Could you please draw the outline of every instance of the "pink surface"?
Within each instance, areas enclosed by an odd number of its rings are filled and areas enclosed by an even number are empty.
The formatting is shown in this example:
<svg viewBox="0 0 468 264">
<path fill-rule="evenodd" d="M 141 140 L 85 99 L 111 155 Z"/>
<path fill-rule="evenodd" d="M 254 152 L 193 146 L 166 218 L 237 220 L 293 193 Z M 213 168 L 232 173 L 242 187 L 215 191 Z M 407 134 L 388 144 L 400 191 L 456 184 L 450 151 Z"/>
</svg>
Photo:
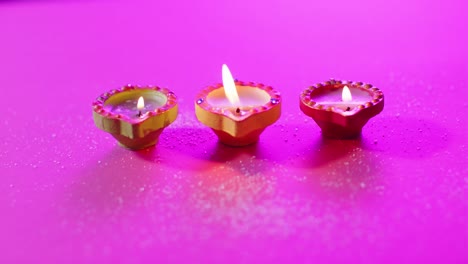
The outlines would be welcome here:
<svg viewBox="0 0 468 264">
<path fill-rule="evenodd" d="M 2 85 L 0 133 L 0 263 L 69 263 L 96 262 L 104 263 L 171 262 L 197 263 L 212 262 L 253 262 L 460 263 L 467 262 L 467 104 L 467 56 L 466 5 L 464 1 L 331 1 L 170 1 L 166 3 L 89 1 L 0 1 L 0 81 Z M 219 145 L 211 131 L 197 122 L 193 110 L 194 96 L 199 89 L 221 81 L 221 63 L 228 63 L 236 79 L 263 82 L 281 91 L 283 96 L 283 115 L 277 123 L 265 131 L 257 145 L 245 148 L 231 148 Z M 127 83 L 154 84 L 171 88 L 180 98 L 180 117 L 162 135 L 158 146 L 147 151 L 133 152 L 118 147 L 114 139 L 93 125 L 90 104 L 100 93 Z M 385 92 L 385 110 L 364 128 L 362 140 L 338 141 L 322 139 L 317 125 L 301 113 L 298 106 L 299 93 L 309 85 L 331 78 L 371 82 Z"/>
</svg>

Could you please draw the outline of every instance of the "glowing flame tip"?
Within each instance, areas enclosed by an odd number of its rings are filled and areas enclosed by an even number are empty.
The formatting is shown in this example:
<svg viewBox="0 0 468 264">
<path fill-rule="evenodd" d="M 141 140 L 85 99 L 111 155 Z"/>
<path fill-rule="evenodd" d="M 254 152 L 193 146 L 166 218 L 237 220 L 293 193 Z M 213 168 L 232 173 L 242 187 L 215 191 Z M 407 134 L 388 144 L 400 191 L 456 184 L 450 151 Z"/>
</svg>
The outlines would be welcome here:
<svg viewBox="0 0 468 264">
<path fill-rule="evenodd" d="M 342 92 L 342 101 L 344 102 L 348 102 L 352 101 L 352 97 L 350 89 L 346 86 L 344 86 Z"/>
<path fill-rule="evenodd" d="M 235 106 L 239 106 L 240 102 L 240 101 L 235 84 L 233 77 L 229 69 L 226 64 L 222 64 L 222 78 L 224 90 L 227 98 L 231 104 L 231 105 Z"/>
<path fill-rule="evenodd" d="M 141 111 L 144 107 L 145 106 L 144 99 L 142 96 L 140 96 L 137 103 L 137 109 Z"/>
</svg>

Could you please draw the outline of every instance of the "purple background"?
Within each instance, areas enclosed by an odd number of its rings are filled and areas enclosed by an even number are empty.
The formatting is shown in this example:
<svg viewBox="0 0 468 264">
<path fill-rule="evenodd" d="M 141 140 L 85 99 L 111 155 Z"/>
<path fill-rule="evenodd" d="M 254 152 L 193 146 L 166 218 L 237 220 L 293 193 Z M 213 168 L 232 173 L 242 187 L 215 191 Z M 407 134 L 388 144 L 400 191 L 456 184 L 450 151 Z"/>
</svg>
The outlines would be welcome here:
<svg viewBox="0 0 468 264">
<path fill-rule="evenodd" d="M 85 262 L 129 263 L 166 261 L 181 262 L 259 262 L 454 263 L 467 261 L 467 92 L 467 55 L 466 4 L 463 0 L 357 1 L 332 0 L 328 1 L 186 1 L 0 1 L 0 81 L 1 85 L 0 126 L 0 262 L 80 263 Z M 231 148 L 220 145 L 210 130 L 197 122 L 193 110 L 194 95 L 202 88 L 221 81 L 221 63 L 229 66 L 235 78 L 271 85 L 282 92 L 284 102 L 282 118 L 265 131 L 257 145 L 244 148 Z M 180 113 L 176 122 L 163 132 L 158 147 L 146 151 L 132 152 L 117 146 L 114 139 L 94 126 L 91 113 L 91 103 L 99 94 L 127 83 L 154 84 L 170 88 L 180 97 Z M 322 139 L 317 125 L 301 113 L 298 106 L 298 94 L 308 86 L 331 78 L 370 82 L 385 91 L 386 108 L 364 128 L 362 140 L 336 141 Z"/>
</svg>

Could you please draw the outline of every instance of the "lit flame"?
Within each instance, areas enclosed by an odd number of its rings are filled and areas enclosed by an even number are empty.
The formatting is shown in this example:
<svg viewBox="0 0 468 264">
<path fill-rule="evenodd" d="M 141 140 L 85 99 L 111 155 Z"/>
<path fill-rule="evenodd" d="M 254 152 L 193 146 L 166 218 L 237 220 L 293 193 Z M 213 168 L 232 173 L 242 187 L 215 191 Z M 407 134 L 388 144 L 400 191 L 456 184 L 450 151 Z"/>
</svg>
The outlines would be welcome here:
<svg viewBox="0 0 468 264">
<path fill-rule="evenodd" d="M 352 101 L 352 96 L 350 91 L 348 87 L 346 86 L 345 85 L 342 91 L 342 101 L 344 102 L 348 102 Z"/>
<path fill-rule="evenodd" d="M 235 84 L 233 77 L 229 69 L 226 64 L 222 64 L 222 77 L 223 85 L 226 96 L 231 104 L 231 105 L 235 106 L 239 106 L 240 105 L 240 101 Z"/>
<path fill-rule="evenodd" d="M 143 110 L 144 106 L 145 106 L 144 99 L 142 96 L 140 96 L 137 103 L 137 108 L 139 111 Z"/>
</svg>

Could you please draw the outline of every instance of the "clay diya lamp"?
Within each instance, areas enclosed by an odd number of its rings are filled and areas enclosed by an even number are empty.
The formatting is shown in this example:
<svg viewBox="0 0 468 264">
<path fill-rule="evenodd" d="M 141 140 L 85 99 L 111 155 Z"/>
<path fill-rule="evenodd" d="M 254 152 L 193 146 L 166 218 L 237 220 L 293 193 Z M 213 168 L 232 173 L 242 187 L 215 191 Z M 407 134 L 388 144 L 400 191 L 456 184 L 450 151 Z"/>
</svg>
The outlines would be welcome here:
<svg viewBox="0 0 468 264">
<path fill-rule="evenodd" d="M 156 144 L 161 133 L 165 127 L 175 121 L 178 113 L 177 99 L 173 92 L 167 89 L 154 86 L 146 86 L 144 87 L 128 85 L 118 89 L 112 90 L 99 96 L 93 103 L 93 116 L 95 124 L 97 127 L 109 133 L 124 147 L 135 150 L 146 148 Z"/>
<path fill-rule="evenodd" d="M 345 139 L 360 137 L 363 126 L 367 123 L 369 119 L 380 113 L 384 107 L 384 96 L 381 90 L 369 84 L 365 84 L 361 82 L 347 82 L 331 80 L 324 83 L 319 83 L 303 91 L 300 96 L 300 109 L 308 116 L 312 117 L 322 130 L 323 136 L 328 138 Z"/>
<path fill-rule="evenodd" d="M 234 80 L 227 66 L 223 64 L 222 71 L 222 75 L 223 83 L 208 87 L 200 92 L 195 99 L 195 110 L 198 121 L 211 128 L 218 137 L 220 142 L 230 146 L 246 146 L 257 142 L 264 129 L 278 120 L 281 114 L 281 97 L 278 91 L 269 86 L 248 82 L 234 81 Z"/>
</svg>

